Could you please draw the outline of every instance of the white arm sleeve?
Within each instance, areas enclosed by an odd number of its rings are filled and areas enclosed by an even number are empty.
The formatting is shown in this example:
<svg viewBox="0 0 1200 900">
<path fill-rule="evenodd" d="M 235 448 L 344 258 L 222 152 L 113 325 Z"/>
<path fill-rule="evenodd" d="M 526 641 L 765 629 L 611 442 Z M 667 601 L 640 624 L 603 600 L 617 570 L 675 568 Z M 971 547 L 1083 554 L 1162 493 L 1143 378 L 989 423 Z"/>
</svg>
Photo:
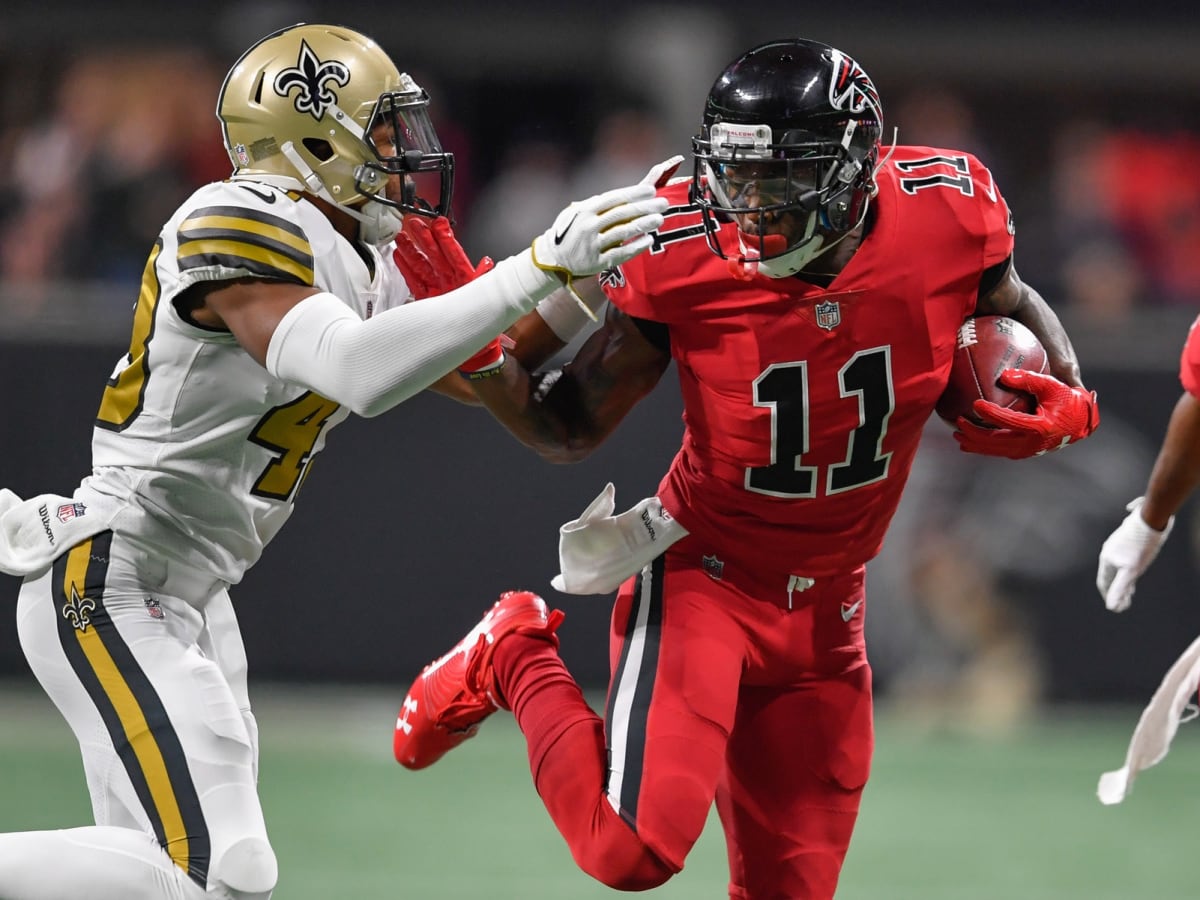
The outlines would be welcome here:
<svg viewBox="0 0 1200 900">
<path fill-rule="evenodd" d="M 264 364 L 271 375 L 303 385 L 365 417 L 376 416 L 424 389 L 471 356 L 562 283 L 556 277 L 535 267 L 528 249 L 497 264 L 492 271 L 447 294 L 394 308 L 364 322 L 332 293 L 311 295 L 287 312 L 273 332 Z"/>
</svg>

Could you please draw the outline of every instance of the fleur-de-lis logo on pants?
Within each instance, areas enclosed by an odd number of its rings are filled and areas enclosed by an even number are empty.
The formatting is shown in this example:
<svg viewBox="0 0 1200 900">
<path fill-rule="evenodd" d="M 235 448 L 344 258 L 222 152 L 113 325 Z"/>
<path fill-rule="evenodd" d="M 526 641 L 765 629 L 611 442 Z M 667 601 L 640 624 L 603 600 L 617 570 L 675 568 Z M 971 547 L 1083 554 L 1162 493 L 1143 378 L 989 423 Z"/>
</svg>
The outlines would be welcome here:
<svg viewBox="0 0 1200 900">
<path fill-rule="evenodd" d="M 273 87 L 278 96 L 286 98 L 293 89 L 299 90 L 293 103 L 299 113 L 310 112 L 316 121 L 321 119 L 326 109 L 337 101 L 337 97 L 325 84 L 331 81 L 344 88 L 350 80 L 350 70 L 344 63 L 334 60 L 321 62 L 306 41 L 302 41 L 300 54 L 296 66 L 282 71 L 276 77 Z"/>
<path fill-rule="evenodd" d="M 96 606 L 95 601 L 90 598 L 80 596 L 74 583 L 71 589 L 71 599 L 64 605 L 63 614 L 71 623 L 75 629 L 85 632 L 91 623 L 90 614 L 95 612 Z"/>
</svg>

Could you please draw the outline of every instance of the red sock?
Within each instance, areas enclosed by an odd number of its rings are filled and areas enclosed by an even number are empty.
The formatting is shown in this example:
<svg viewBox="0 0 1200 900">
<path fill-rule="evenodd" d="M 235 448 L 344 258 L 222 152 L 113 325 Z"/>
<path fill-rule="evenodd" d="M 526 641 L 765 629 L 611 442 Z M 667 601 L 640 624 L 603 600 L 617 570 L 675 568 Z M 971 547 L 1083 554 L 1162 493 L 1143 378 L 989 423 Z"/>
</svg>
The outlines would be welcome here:
<svg viewBox="0 0 1200 900">
<path fill-rule="evenodd" d="M 497 646 L 493 660 L 494 679 L 526 738 L 531 770 L 538 793 L 581 869 L 607 885 L 622 890 L 643 890 L 664 883 L 674 872 L 654 855 L 614 810 L 603 793 L 608 761 L 602 719 L 588 706 L 579 687 L 557 654 L 556 645 L 543 637 L 518 634 L 509 635 Z"/>
<path fill-rule="evenodd" d="M 585 701 L 581 690 L 558 655 L 555 643 L 543 637 L 517 633 L 508 636 L 497 646 L 493 660 L 495 682 L 527 740 L 531 767 L 536 781 L 542 760 L 549 748 L 573 725 L 584 722 L 600 725 L 600 745 L 592 760 L 581 758 L 579 767 L 598 770 L 598 785 L 603 777 L 606 757 L 603 751 L 602 722 Z"/>
</svg>

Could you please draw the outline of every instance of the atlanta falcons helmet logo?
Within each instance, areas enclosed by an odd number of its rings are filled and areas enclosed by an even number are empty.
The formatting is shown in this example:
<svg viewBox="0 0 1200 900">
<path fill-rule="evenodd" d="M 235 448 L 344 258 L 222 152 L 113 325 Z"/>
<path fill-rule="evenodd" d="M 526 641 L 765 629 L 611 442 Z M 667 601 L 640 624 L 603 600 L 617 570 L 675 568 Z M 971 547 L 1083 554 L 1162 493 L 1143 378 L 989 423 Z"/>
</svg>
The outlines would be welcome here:
<svg viewBox="0 0 1200 900">
<path fill-rule="evenodd" d="M 831 56 L 833 71 L 829 87 L 829 101 L 832 108 L 858 114 L 869 108 L 878 121 L 882 122 L 882 105 L 877 91 L 872 81 L 860 65 L 854 59 L 833 48 Z"/>
</svg>

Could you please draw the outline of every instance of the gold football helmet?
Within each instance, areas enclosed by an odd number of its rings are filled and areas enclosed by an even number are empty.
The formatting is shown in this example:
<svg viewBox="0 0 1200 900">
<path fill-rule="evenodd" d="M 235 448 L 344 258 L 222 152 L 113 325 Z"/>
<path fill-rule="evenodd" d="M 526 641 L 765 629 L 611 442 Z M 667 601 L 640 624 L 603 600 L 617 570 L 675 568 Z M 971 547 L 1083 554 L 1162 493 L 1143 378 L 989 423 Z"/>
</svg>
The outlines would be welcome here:
<svg viewBox="0 0 1200 900">
<path fill-rule="evenodd" d="M 453 156 L 443 151 L 428 113 L 429 95 L 408 75 L 400 72 L 385 52 L 369 37 L 340 26 L 299 24 L 268 35 L 245 52 L 225 78 L 216 110 L 236 176 L 296 183 L 291 185 L 342 207 L 359 219 L 379 217 L 374 202 L 396 209 L 424 215 L 449 215 L 453 183 Z M 384 190 L 390 175 L 401 176 L 401 197 L 389 197 Z"/>
</svg>

